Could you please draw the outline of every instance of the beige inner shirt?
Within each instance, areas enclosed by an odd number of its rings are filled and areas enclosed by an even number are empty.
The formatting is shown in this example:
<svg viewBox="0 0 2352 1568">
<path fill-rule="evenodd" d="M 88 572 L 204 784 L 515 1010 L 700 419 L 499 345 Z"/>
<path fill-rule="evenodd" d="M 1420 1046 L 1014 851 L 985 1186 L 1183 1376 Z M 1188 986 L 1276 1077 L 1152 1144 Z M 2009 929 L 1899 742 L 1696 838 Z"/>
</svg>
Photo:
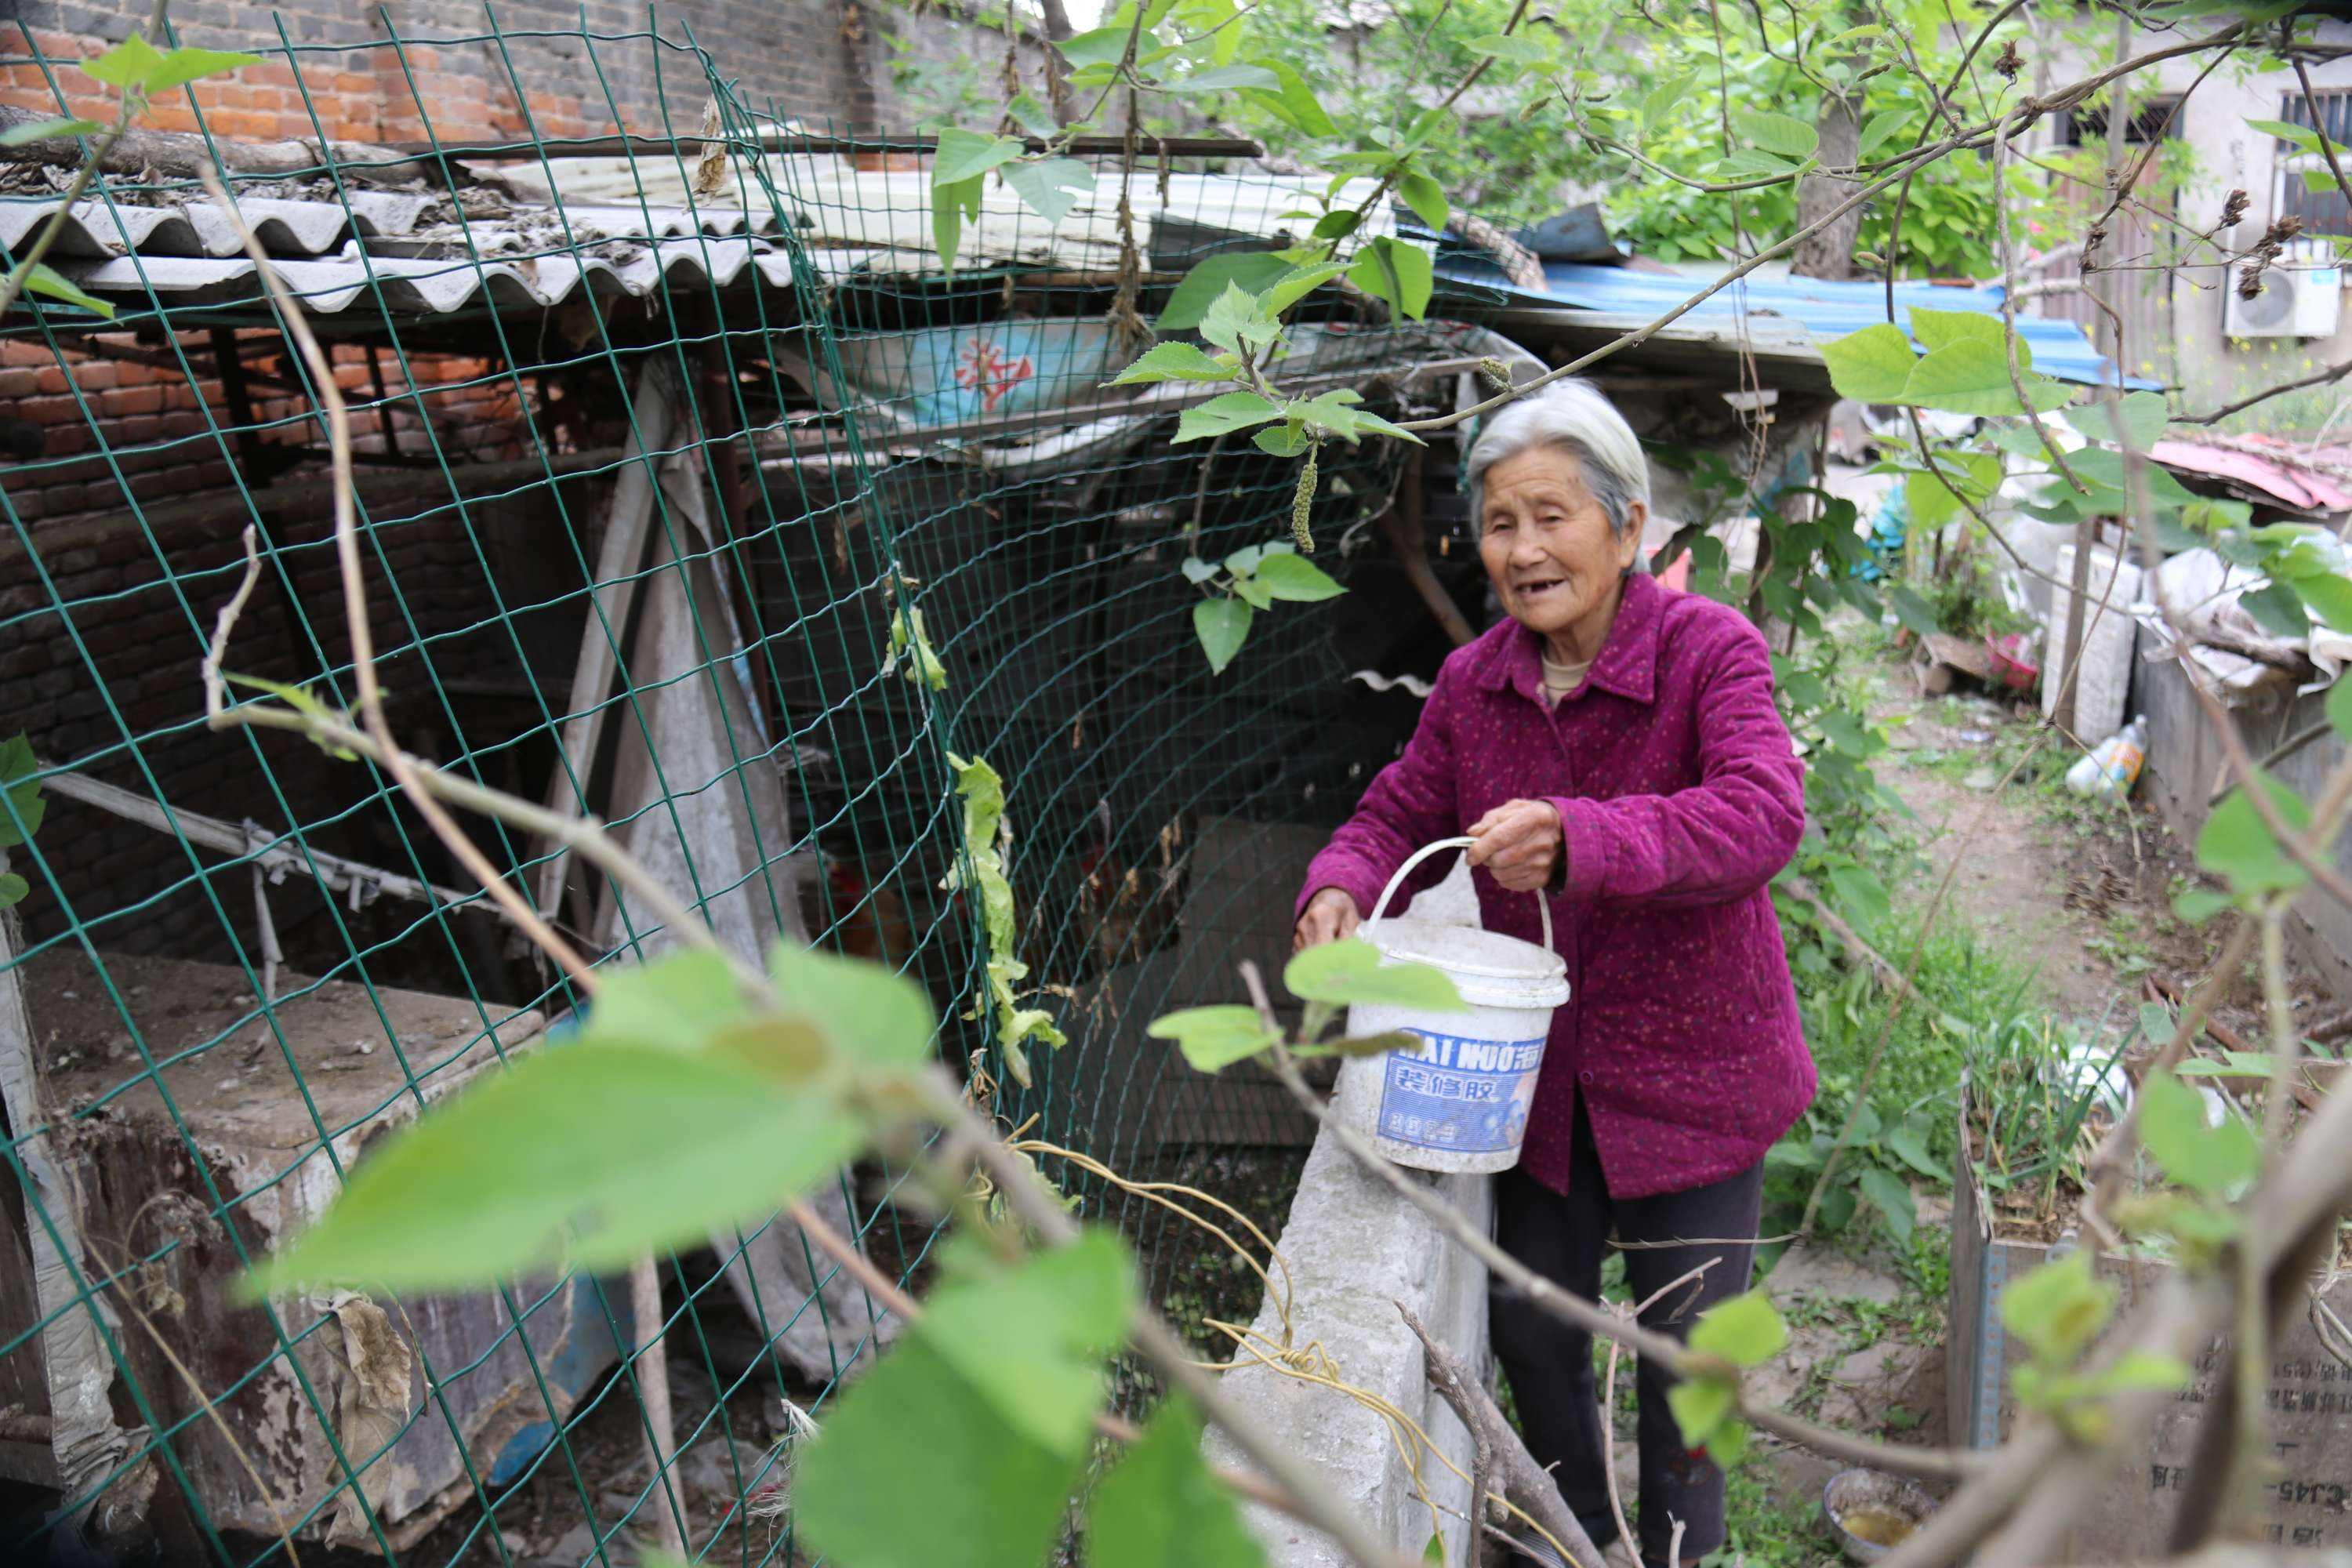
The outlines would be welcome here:
<svg viewBox="0 0 2352 1568">
<path fill-rule="evenodd" d="M 1583 681 L 1591 666 L 1591 660 L 1570 664 L 1558 661 L 1546 650 L 1541 657 L 1541 676 L 1542 685 L 1548 702 L 1556 705 L 1560 699 L 1576 689 Z"/>
</svg>

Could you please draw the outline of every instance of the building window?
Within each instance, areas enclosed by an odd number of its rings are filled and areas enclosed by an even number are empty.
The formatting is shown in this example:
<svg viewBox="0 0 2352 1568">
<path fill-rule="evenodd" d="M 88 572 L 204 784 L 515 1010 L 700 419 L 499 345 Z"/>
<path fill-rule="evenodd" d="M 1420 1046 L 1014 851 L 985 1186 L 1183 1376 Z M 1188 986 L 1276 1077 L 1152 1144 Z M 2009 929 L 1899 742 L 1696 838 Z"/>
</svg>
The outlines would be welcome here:
<svg viewBox="0 0 2352 1568">
<path fill-rule="evenodd" d="M 2179 100 L 2177 95 L 2154 99 L 2134 112 L 2125 131 L 2127 144 L 2141 145 L 2179 132 L 2172 123 Z M 2104 147 L 2106 135 L 2107 110 L 2104 108 L 2089 108 L 2066 111 L 2059 126 L 2058 143 L 2063 146 Z"/>
<path fill-rule="evenodd" d="M 2322 158 L 2283 138 L 2277 141 L 2277 187 L 2273 216 L 2300 217 L 2306 234 L 2339 236 L 2352 234 L 2352 205 Z M 2331 142 L 2342 146 L 2352 142 L 2352 90 L 2323 90 L 2306 96 L 2298 90 L 2284 96 L 2280 119 L 2295 126 L 2317 130 Z"/>
</svg>

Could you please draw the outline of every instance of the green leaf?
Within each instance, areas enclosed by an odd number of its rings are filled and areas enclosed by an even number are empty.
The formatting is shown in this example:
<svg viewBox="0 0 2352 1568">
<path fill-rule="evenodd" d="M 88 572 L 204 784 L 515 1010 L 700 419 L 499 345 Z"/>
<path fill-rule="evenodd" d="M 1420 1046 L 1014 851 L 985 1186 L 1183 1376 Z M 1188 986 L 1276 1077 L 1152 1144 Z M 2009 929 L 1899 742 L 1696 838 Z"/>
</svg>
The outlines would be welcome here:
<svg viewBox="0 0 2352 1568">
<path fill-rule="evenodd" d="M 1867 931 L 1883 924 L 1891 915 L 1891 899 L 1882 881 L 1873 872 L 1859 864 L 1832 867 L 1826 875 L 1842 910 L 1859 928 Z"/>
<path fill-rule="evenodd" d="M 2005 353 L 1998 341 L 1964 337 L 1924 354 L 1913 367 L 1898 402 L 1951 412 L 1981 416 L 2013 415 L 2024 412 L 2011 379 Z M 2073 389 L 2064 384 L 2021 371 L 2021 377 L 2038 411 L 2053 408 L 2072 398 Z"/>
<path fill-rule="evenodd" d="M 1315 438 L 1307 435 L 1301 423 L 1294 419 L 1281 426 L 1259 430 L 1253 437 L 1253 443 L 1260 449 L 1278 458 L 1295 458 L 1303 454 L 1316 444 Z"/>
<path fill-rule="evenodd" d="M 2169 413 L 2160 394 L 2140 391 L 2128 394 L 2119 402 L 2123 432 L 2133 447 L 2144 452 L 2164 434 Z M 2091 439 L 2118 443 L 2114 410 L 2105 402 L 2092 402 L 2069 406 L 2064 416 L 2081 434 Z"/>
<path fill-rule="evenodd" d="M 1934 1159 L 1924 1138 L 1916 1130 L 1906 1124 L 1895 1128 L 1885 1137 L 1887 1149 L 1921 1174 L 1937 1182 L 1948 1184 L 1953 1181 L 1953 1173 Z"/>
<path fill-rule="evenodd" d="M 973 180 L 1024 155 L 1024 146 L 1018 139 L 982 134 L 951 127 L 940 131 L 933 170 L 933 185 L 956 185 Z"/>
<path fill-rule="evenodd" d="M 1221 674 L 1237 655 L 1247 636 L 1255 612 L 1249 605 L 1234 598 L 1210 598 L 1196 604 L 1192 613 L 1195 630 L 1214 675 Z"/>
<path fill-rule="evenodd" d="M 47 297 L 90 311 L 103 318 L 111 319 L 115 312 L 113 306 L 87 293 L 66 279 L 47 263 L 36 263 L 25 271 L 21 286 L 25 291 Z"/>
<path fill-rule="evenodd" d="M 1743 179 L 1794 179 L 1806 166 L 1752 148 L 1740 148 L 1725 154 L 1716 162 L 1715 171 L 1726 178 Z"/>
<path fill-rule="evenodd" d="M 1273 593 L 1253 576 L 1238 576 L 1234 580 L 1233 588 L 1234 595 L 1255 610 L 1270 610 L 1275 601 Z"/>
<path fill-rule="evenodd" d="M 2220 1195 L 2259 1173 L 2262 1157 L 2261 1144 L 2251 1128 L 2237 1117 L 2225 1114 L 2220 1126 L 2210 1126 L 2205 1099 L 2168 1073 L 2151 1076 L 2139 1089 L 2139 1123 L 2142 1144 L 2172 1183 L 2207 1195 Z"/>
<path fill-rule="evenodd" d="M 1972 311 L 1946 311 L 1914 306 L 1909 314 L 1912 334 L 1925 352 L 1931 352 L 1962 342 L 1986 342 L 1997 347 L 2001 343 L 2005 331 L 2000 316 Z M 2030 351 L 2021 340 L 2019 346 L 2021 368 L 2030 368 Z"/>
<path fill-rule="evenodd" d="M 1801 161 L 1811 157 L 1820 143 L 1815 127 L 1786 114 L 1734 110 L 1730 117 L 1735 129 L 1743 139 L 1759 150 L 1789 159 Z"/>
<path fill-rule="evenodd" d="M 1213 563 L 1205 562 L 1195 556 L 1186 558 L 1180 569 L 1188 581 L 1197 584 L 1211 581 L 1217 575 L 1218 568 Z"/>
<path fill-rule="evenodd" d="M 1908 118 L 1906 110 L 1887 110 L 1872 116 L 1860 132 L 1857 151 L 1857 160 L 1867 161 L 1874 152 L 1906 123 Z"/>
<path fill-rule="evenodd" d="M 1543 64 L 1550 58 L 1550 53 L 1541 42 L 1530 37 L 1489 34 L 1469 39 L 1464 46 L 1471 53 L 1507 63 L 1524 66 Z"/>
<path fill-rule="evenodd" d="M 2172 908 L 2177 917 L 2190 924 L 2198 924 L 2231 907 L 2234 901 L 2226 896 L 2212 889 L 2201 888 L 2188 888 L 2172 900 Z"/>
<path fill-rule="evenodd" d="M 1095 1568 L 1263 1568 L 1265 1552 L 1244 1521 L 1231 1492 L 1211 1475 L 1202 1455 L 1202 1424 L 1181 1394 L 1164 1400 L 1139 1438 L 1096 1488 L 1087 1517 L 1086 1561 Z"/>
<path fill-rule="evenodd" d="M 0 812 L 0 849 L 22 844 L 37 832 L 45 816 L 47 805 L 40 784 L 31 779 L 38 768 L 37 759 L 27 738 L 20 732 L 0 742 L 0 790 L 5 790 L 8 810 Z"/>
<path fill-rule="evenodd" d="M 1716 1304 L 1704 1312 L 1691 1329 L 1687 1344 L 1692 1351 L 1714 1354 L 1741 1368 L 1757 1366 L 1778 1353 L 1788 1342 L 1787 1327 L 1777 1310 L 1762 1291 L 1751 1290 Z"/>
<path fill-rule="evenodd" d="M 2352 582 L 2334 573 L 2316 573 L 2294 576 L 2289 581 L 2293 591 L 2310 613 L 2335 630 L 2352 630 Z"/>
<path fill-rule="evenodd" d="M 1298 999 L 1342 1005 L 1377 1003 L 1436 1011 L 1459 1011 L 1466 1008 L 1453 980 L 1441 970 L 1421 963 L 1384 963 L 1377 949 L 1359 937 L 1304 949 L 1290 959 L 1282 976 L 1286 989 Z"/>
<path fill-rule="evenodd" d="M 793 1487 L 793 1519 L 818 1552 L 855 1568 L 1034 1568 L 1051 1555 L 1085 1464 L 1083 1456 L 1060 1455 L 1022 1434 L 919 1333 L 910 1334 L 848 1387 L 796 1467 Z M 909 1465 L 919 1465 L 923 1481 L 919 1505 L 911 1507 L 905 1488 Z"/>
<path fill-rule="evenodd" d="M 1347 590 L 1320 568 L 1292 552 L 1267 555 L 1254 576 L 1277 600 L 1300 603 L 1318 602 L 1343 595 Z"/>
<path fill-rule="evenodd" d="M 876 1067 L 913 1068 L 929 1062 L 938 1018 L 929 994 L 910 977 L 879 963 L 847 957 L 815 947 L 779 942 L 771 948 L 767 970 L 785 1008 L 813 1020 L 850 1060 Z"/>
<path fill-rule="evenodd" d="M 2085 1380 L 2084 1392 L 2099 1396 L 2138 1391 L 2172 1392 L 2186 1388 L 2194 1379 L 2193 1368 L 2177 1357 L 2142 1348 L 2125 1351 L 2111 1366 Z"/>
<path fill-rule="evenodd" d="M 1023 160 L 1003 164 L 1002 172 L 1006 184 L 1048 224 L 1058 224 L 1076 205 L 1080 196 L 1094 191 L 1095 174 L 1087 163 L 1071 158 L 1049 158 L 1035 161 Z"/>
<path fill-rule="evenodd" d="M 1259 294 L 1261 310 L 1267 315 L 1277 316 L 1300 299 L 1348 270 L 1349 263 L 1324 262 L 1299 266 L 1276 280 Z"/>
<path fill-rule="evenodd" d="M 1822 345 L 1821 352 L 1837 394 L 1864 403 L 1894 404 L 1901 402 L 1918 358 L 1903 331 L 1891 323 L 1882 322 Z"/>
<path fill-rule="evenodd" d="M 1043 139 L 1050 139 L 1059 132 L 1060 127 L 1050 110 L 1024 90 L 1018 94 L 1006 105 L 1005 111 L 1027 134 Z"/>
<path fill-rule="evenodd" d="M 1733 1422 L 1737 1407 L 1737 1389 L 1728 1380 L 1711 1377 L 1688 1377 L 1672 1385 L 1668 1391 L 1668 1403 L 1685 1448 L 1706 1447 L 1726 1425 Z"/>
<path fill-rule="evenodd" d="M 2277 637 L 2289 639 L 2301 639 L 2308 635 L 2311 622 L 2303 600 L 2290 583 L 2284 581 L 2273 581 L 2257 589 L 2240 594 L 2238 604 L 2261 627 Z"/>
<path fill-rule="evenodd" d="M 100 133 L 104 128 L 99 122 L 84 119 L 56 119 L 16 125 L 0 132 L 0 147 L 12 147 L 48 139 Z"/>
<path fill-rule="evenodd" d="M 1126 24 L 1096 28 L 1058 42 L 1056 47 L 1073 66 L 1116 66 L 1126 58 L 1131 28 Z M 1151 46 L 1149 38 L 1138 39 L 1139 51 Z"/>
<path fill-rule="evenodd" d="M 2280 121 L 2249 118 L 2244 121 L 2248 127 L 2263 133 L 2287 141 L 2305 152 L 2316 154 L 2323 151 L 2323 139 L 2315 130 Z"/>
<path fill-rule="evenodd" d="M 1231 372 L 1194 345 L 1174 341 L 1158 343 L 1139 356 L 1107 385 L 1114 385 L 1175 381 L 1221 382 L 1229 379 Z"/>
<path fill-rule="evenodd" d="M 1686 71 L 1670 73 L 1658 80 L 1643 99 L 1639 110 L 1640 120 L 1645 128 L 1653 125 L 1665 113 L 1680 106 L 1692 80 L 1692 74 Z"/>
<path fill-rule="evenodd" d="M 165 54 L 144 85 L 150 93 L 158 93 L 208 77 L 229 73 L 264 61 L 260 56 L 182 46 Z"/>
<path fill-rule="evenodd" d="M 1860 1169 L 1857 1184 L 1862 1196 L 1876 1207 L 1898 1243 L 1907 1245 L 1916 1224 L 1916 1205 L 1908 1185 L 1900 1177 L 1878 1165 L 1865 1165 Z"/>
<path fill-rule="evenodd" d="M 2149 1044 L 2160 1047 L 2169 1043 L 2175 1032 L 2176 1021 L 2168 1006 L 2159 1002 L 2146 1002 L 2141 1005 L 2138 1011 L 2139 1028 L 2143 1037 Z"/>
<path fill-rule="evenodd" d="M 833 1173 L 865 1144 L 865 1128 L 835 1092 L 784 1092 L 772 1077 L 714 1054 L 584 1040 L 544 1050 L 488 1077 L 362 1159 L 328 1214 L 259 1272 L 255 1290 L 353 1280 L 401 1291 L 472 1289 L 558 1263 L 589 1269 L 617 1268 L 646 1250 L 699 1243 L 712 1228 L 753 1219 Z"/>
<path fill-rule="evenodd" d="M 1255 574 L 1261 563 L 1269 553 L 1270 547 L 1263 544 L 1245 546 L 1236 549 L 1226 556 L 1223 563 L 1225 570 L 1237 577 L 1245 577 Z"/>
<path fill-rule="evenodd" d="M 1081 1458 L 1089 1449 L 1092 1420 L 1107 1397 L 1105 1358 L 1124 1340 L 1140 1298 L 1132 1255 L 1116 1234 L 1089 1226 L 1075 1242 L 1044 1250 L 1013 1269 L 982 1278 L 951 1279 L 932 1293 L 913 1330 L 1023 1437 L 1055 1454 Z"/>
<path fill-rule="evenodd" d="M 1423 1550 L 1422 1560 L 1426 1563 L 1444 1564 L 1446 1560 L 1443 1534 L 1433 1531 Z"/>
<path fill-rule="evenodd" d="M 1373 239 L 1350 268 L 1346 276 L 1362 290 L 1386 300 L 1408 318 L 1419 320 L 1423 318 L 1434 286 L 1433 262 L 1428 252 L 1385 236 Z"/>
<path fill-rule="evenodd" d="M 1205 341 L 1228 351 L 1238 353 L 1244 344 L 1255 349 L 1265 347 L 1277 335 L 1280 327 L 1257 296 L 1230 283 L 1203 315 L 1197 329 Z"/>
<path fill-rule="evenodd" d="M 1303 77 L 1293 68 L 1280 61 L 1267 60 L 1261 63 L 1276 76 L 1279 85 L 1276 90 L 1251 92 L 1251 100 L 1311 140 L 1322 140 L 1338 135 L 1338 129 Z"/>
<path fill-rule="evenodd" d="M 95 80 L 120 89 L 143 88 L 163 64 L 163 55 L 139 35 L 133 34 L 100 55 L 80 62 L 82 70 Z"/>
<path fill-rule="evenodd" d="M 1254 392 L 1229 392 L 1182 412 L 1171 445 L 1211 438 L 1285 417 L 1284 407 Z"/>
<path fill-rule="evenodd" d="M 1244 89 L 1276 89 L 1282 86 L 1279 78 L 1270 69 L 1255 64 L 1237 63 L 1193 71 L 1183 77 L 1163 80 L 1156 84 L 1163 90 L 1174 93 L 1202 93 Z"/>
<path fill-rule="evenodd" d="M 983 180 L 978 176 L 955 184 L 934 182 L 931 192 L 934 243 L 943 271 L 952 274 L 963 222 L 978 219 L 983 198 Z"/>
<path fill-rule="evenodd" d="M 30 893 L 29 884 L 23 877 L 13 872 L 0 871 L 0 910 L 10 908 L 22 901 Z"/>
<path fill-rule="evenodd" d="M 604 983 L 587 1010 L 583 1036 L 601 1043 L 698 1052 L 717 1034 L 743 1021 L 751 1012 L 725 958 L 712 949 L 687 947 L 642 963 L 609 965 L 598 972 Z"/>
<path fill-rule="evenodd" d="M 1418 169 L 1405 171 L 1396 186 L 1399 196 L 1432 230 L 1443 231 L 1450 213 L 1450 206 L 1444 189 L 1433 176 Z"/>
<path fill-rule="evenodd" d="M 1225 1065 L 1261 1054 L 1276 1039 L 1253 1007 L 1237 1005 L 1220 1005 L 1180 1010 L 1153 1021 L 1145 1031 L 1150 1037 L 1174 1040 L 1187 1063 L 1196 1070 L 1213 1074 Z"/>
<path fill-rule="evenodd" d="M 1207 258 L 1192 268 L 1175 288 L 1154 327 L 1164 335 L 1193 331 L 1229 284 L 1253 295 L 1294 270 L 1294 264 L 1278 252 L 1229 252 Z"/>
<path fill-rule="evenodd" d="M 2004 1327 L 2032 1350 L 2039 1360 L 2054 1366 L 2070 1365 L 2086 1350 L 2112 1316 L 2119 1291 L 2113 1283 L 2094 1277 L 2087 1255 L 2078 1250 L 2029 1272 L 2013 1282 L 2002 1297 L 2000 1308 Z"/>
<path fill-rule="evenodd" d="M 2292 890 L 2305 885 L 2308 874 L 2289 858 L 2241 786 L 2233 788 L 2211 812 L 2196 843 L 2196 859 L 2201 868 L 2221 877 L 2239 896 Z M 2299 831 L 2308 826 L 2308 808 L 2294 792 L 2263 773 L 2261 778 L 2282 821 Z"/>
</svg>

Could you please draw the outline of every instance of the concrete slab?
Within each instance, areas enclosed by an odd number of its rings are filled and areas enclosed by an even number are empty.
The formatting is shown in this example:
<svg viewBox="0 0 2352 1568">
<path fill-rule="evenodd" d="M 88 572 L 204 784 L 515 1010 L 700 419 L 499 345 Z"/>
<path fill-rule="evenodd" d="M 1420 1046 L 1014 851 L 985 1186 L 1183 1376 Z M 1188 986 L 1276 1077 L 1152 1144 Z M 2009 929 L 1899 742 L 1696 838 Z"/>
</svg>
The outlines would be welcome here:
<svg viewBox="0 0 2352 1568">
<path fill-rule="evenodd" d="M 1280 1245 L 1295 1284 L 1286 1342 L 1297 1349 L 1318 1345 L 1333 1357 L 1344 1380 L 1392 1404 L 1422 1426 L 1442 1454 L 1467 1475 L 1470 1436 L 1426 1385 L 1422 1350 L 1395 1309 L 1399 1300 L 1414 1309 L 1434 1337 L 1456 1349 L 1483 1376 L 1488 1364 L 1485 1268 L 1322 1134 L 1311 1150 Z M 1226 1373 L 1224 1391 L 1283 1446 L 1310 1460 L 1351 1509 L 1409 1555 L 1418 1557 L 1434 1529 L 1444 1535 L 1449 1561 L 1465 1561 L 1468 1483 L 1424 1454 L 1419 1468 L 1443 1522 L 1419 1496 L 1387 1421 L 1353 1398 L 1259 1365 Z M 1347 1560 L 1326 1538 L 1270 1510 L 1252 1509 L 1252 1521 L 1276 1568 L 1339 1568 Z M 1415 1175 L 1483 1229 L 1491 1224 L 1491 1198 L 1487 1177 Z M 1258 1333 L 1285 1343 L 1286 1326 L 1277 1301 L 1267 1301 L 1255 1321 Z M 1213 1461 L 1247 1468 L 1239 1452 L 1213 1430 L 1204 1445 Z"/>
</svg>

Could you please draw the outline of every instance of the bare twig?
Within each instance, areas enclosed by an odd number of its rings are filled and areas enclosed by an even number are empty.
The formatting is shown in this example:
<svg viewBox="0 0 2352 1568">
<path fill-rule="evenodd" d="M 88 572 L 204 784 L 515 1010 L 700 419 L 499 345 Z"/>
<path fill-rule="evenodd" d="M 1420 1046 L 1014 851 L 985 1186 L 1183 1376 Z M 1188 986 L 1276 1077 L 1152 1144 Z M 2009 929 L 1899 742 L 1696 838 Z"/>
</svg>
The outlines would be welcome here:
<svg viewBox="0 0 2352 1568">
<path fill-rule="evenodd" d="M 1423 1346 L 1426 1379 L 1482 1449 L 1491 1453 L 1506 1495 L 1580 1568 L 1601 1568 L 1601 1555 L 1573 1512 L 1567 1507 L 1550 1473 L 1537 1463 L 1484 1387 L 1450 1348 L 1434 1339 L 1410 1308 L 1401 1301 L 1395 1303 L 1403 1321 Z M 1483 1514 L 1474 1507 L 1473 1524 L 1483 1522 Z"/>
</svg>

